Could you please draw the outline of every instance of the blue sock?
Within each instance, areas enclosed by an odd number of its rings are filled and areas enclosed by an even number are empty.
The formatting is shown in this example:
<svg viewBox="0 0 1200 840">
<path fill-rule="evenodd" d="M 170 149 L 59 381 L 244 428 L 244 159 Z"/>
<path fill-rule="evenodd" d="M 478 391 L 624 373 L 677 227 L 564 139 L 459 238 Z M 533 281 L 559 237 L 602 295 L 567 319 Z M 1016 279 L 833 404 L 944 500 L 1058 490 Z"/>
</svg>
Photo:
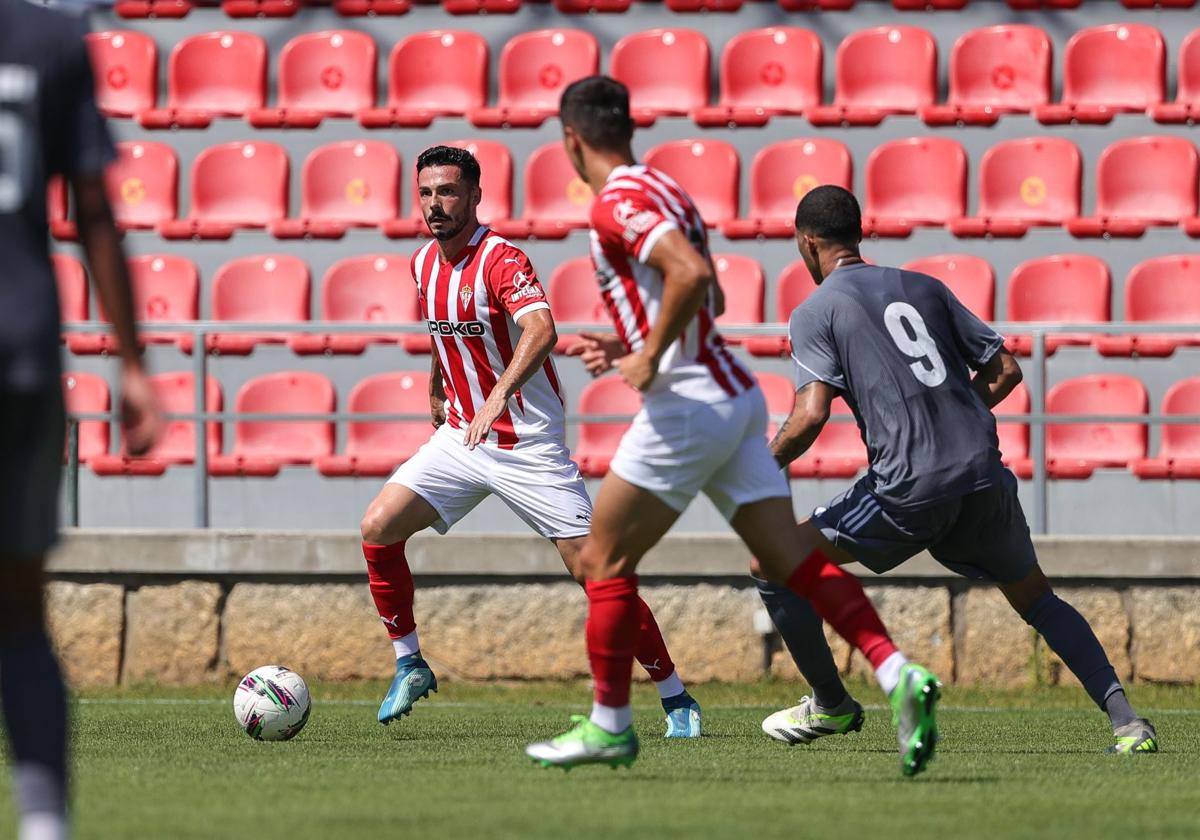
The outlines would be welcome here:
<svg viewBox="0 0 1200 840">
<path fill-rule="evenodd" d="M 788 588 L 754 577 L 760 596 L 775 626 L 803 677 L 812 687 L 814 699 L 819 706 L 828 709 L 837 708 L 848 696 L 824 634 L 821 620 L 809 602 L 797 596 Z"/>
<path fill-rule="evenodd" d="M 0 643 L 0 698 L 11 748 L 14 791 L 21 814 L 42 813 L 64 815 L 66 807 L 66 735 L 67 719 L 66 694 L 58 664 L 44 629 L 37 627 L 15 633 Z"/>
<path fill-rule="evenodd" d="M 681 693 L 673 696 L 661 699 L 663 709 L 668 713 L 680 708 L 687 708 L 697 703 L 686 690 Z"/>
<path fill-rule="evenodd" d="M 430 668 L 419 651 L 406 656 L 400 657 L 396 661 L 396 668 L 398 672 L 407 668 L 415 667 Z"/>
</svg>

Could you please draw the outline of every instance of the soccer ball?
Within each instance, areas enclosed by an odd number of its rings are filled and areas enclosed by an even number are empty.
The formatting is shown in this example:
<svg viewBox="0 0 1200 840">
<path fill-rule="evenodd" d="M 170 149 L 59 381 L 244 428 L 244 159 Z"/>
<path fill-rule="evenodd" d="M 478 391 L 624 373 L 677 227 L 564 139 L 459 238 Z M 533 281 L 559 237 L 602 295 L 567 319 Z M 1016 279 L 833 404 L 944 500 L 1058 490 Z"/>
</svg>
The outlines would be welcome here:
<svg viewBox="0 0 1200 840">
<path fill-rule="evenodd" d="M 288 740 L 300 732 L 309 718 L 311 703 L 308 687 L 299 675 L 284 667 L 272 665 L 256 668 L 239 681 L 233 700 L 233 711 L 238 724 L 246 734 L 257 740 L 274 741 Z"/>
</svg>

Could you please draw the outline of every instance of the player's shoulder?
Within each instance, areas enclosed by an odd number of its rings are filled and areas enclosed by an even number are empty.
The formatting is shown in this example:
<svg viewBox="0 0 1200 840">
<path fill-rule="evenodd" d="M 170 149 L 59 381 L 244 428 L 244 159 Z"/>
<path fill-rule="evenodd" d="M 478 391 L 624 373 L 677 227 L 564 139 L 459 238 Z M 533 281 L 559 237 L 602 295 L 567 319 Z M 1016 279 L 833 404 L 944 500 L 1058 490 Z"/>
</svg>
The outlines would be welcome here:
<svg viewBox="0 0 1200 840">
<path fill-rule="evenodd" d="M 22 45 L 27 48 L 34 48 L 40 51 L 64 51 L 78 49 L 83 36 L 90 31 L 85 8 L 78 6 L 47 6 L 27 0 L 4 0 L 0 5 L 0 22 L 10 30 L 20 32 Z"/>
<path fill-rule="evenodd" d="M 485 251 L 488 269 L 508 265 L 528 266 L 532 263 L 524 250 L 514 243 L 503 236 L 489 229 Z"/>
</svg>

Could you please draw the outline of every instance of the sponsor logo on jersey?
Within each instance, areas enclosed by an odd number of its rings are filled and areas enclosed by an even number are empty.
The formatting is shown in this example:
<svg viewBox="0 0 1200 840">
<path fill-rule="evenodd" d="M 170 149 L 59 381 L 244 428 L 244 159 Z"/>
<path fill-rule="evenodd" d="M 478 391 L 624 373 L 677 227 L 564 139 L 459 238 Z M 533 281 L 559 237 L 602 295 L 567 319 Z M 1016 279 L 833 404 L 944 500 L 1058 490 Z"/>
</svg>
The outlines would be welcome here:
<svg viewBox="0 0 1200 840">
<path fill-rule="evenodd" d="M 635 208 L 631 199 L 623 199 L 614 205 L 613 214 L 614 220 L 624 228 L 623 237 L 630 242 L 635 242 L 639 237 L 652 229 L 658 222 L 660 218 L 659 214 L 652 210 L 643 210 L 639 211 Z"/>
<path fill-rule="evenodd" d="M 509 298 L 513 303 L 525 298 L 536 297 L 541 298 L 544 294 L 542 289 L 536 278 L 526 274 L 522 271 L 516 271 L 513 276 L 513 283 L 515 290 Z"/>
<path fill-rule="evenodd" d="M 446 320 L 428 320 L 428 329 L 431 334 L 446 336 L 460 336 L 479 337 L 484 335 L 484 325 L 478 321 L 470 321 L 454 322 Z"/>
<path fill-rule="evenodd" d="M 470 286 L 463 286 L 460 290 L 459 294 L 462 307 L 465 308 L 469 305 L 474 295 L 474 288 Z"/>
</svg>

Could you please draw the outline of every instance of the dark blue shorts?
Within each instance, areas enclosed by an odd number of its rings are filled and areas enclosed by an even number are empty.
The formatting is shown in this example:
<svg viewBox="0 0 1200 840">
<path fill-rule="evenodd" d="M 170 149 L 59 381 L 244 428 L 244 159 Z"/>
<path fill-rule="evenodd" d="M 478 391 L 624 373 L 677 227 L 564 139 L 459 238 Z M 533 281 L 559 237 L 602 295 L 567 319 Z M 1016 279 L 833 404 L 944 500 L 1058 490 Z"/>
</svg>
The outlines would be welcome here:
<svg viewBox="0 0 1200 840">
<path fill-rule="evenodd" d="M 1038 565 L 1030 534 L 1017 494 L 1017 479 L 1006 469 L 1002 483 L 919 511 L 894 512 L 886 510 L 865 487 L 863 479 L 812 517 L 827 539 L 877 574 L 889 571 L 927 548 L 938 563 L 967 578 L 1008 584 L 1023 579 Z"/>
<path fill-rule="evenodd" d="M 34 559 L 42 555 L 56 542 L 58 527 L 58 498 L 64 448 L 64 412 L 61 392 L 56 388 L 52 391 L 31 393 L 0 391 L 0 554 Z"/>
</svg>

